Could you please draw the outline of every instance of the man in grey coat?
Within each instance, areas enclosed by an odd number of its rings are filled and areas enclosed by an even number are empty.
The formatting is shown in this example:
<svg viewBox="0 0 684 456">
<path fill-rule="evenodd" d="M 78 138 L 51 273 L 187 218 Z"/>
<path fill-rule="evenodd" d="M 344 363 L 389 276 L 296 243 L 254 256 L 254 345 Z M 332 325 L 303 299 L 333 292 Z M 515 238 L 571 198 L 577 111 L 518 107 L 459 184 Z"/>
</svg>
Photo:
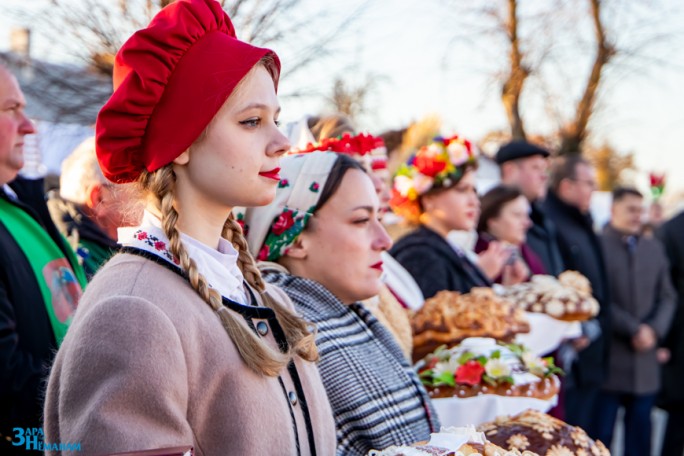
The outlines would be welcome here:
<svg viewBox="0 0 684 456">
<path fill-rule="evenodd" d="M 637 190 L 630 188 L 616 188 L 613 193 L 610 223 L 605 228 L 600 238 L 610 285 L 611 309 L 610 352 L 607 376 L 598 402 L 597 421 L 598 438 L 606 444 L 611 442 L 618 409 L 625 407 L 625 455 L 650 455 L 651 443 L 651 411 L 661 384 L 659 363 L 656 356 L 659 341 L 663 339 L 669 329 L 676 306 L 676 294 L 671 282 L 667 257 L 661 244 L 655 239 L 639 236 L 643 206 L 643 197 Z"/>
</svg>

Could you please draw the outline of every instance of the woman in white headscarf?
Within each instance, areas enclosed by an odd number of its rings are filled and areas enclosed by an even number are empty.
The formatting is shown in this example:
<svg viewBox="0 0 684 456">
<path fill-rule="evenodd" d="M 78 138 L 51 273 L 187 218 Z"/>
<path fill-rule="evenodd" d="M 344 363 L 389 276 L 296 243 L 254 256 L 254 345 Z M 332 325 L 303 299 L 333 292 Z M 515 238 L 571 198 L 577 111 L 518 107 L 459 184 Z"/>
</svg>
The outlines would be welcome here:
<svg viewBox="0 0 684 456">
<path fill-rule="evenodd" d="M 344 153 L 313 152 L 285 157 L 281 162 L 281 179 L 275 200 L 270 206 L 249 209 L 237 218 L 244 227 L 250 249 L 259 260 L 270 262 L 261 266 L 265 280 L 281 287 L 293 301 L 298 311 L 317 326 L 316 342 L 321 356 L 319 367 L 335 416 L 339 455 L 366 455 L 370 449 L 425 440 L 438 426 L 429 398 L 393 336 L 360 302 L 378 294 L 381 284 L 382 254 L 392 243 L 379 220 L 380 204 L 372 182 L 359 163 Z"/>
</svg>

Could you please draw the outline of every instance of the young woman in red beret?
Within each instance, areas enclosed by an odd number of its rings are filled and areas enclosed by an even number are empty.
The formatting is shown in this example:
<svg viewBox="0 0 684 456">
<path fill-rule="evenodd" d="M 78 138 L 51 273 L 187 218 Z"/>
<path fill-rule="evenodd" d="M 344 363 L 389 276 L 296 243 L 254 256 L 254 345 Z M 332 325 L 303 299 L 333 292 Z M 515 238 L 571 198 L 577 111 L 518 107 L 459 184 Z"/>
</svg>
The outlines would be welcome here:
<svg viewBox="0 0 684 456">
<path fill-rule="evenodd" d="M 97 153 L 104 175 L 115 183 L 138 182 L 147 206 L 141 226 L 119 230 L 119 240 L 125 248 L 98 272 L 84 294 L 71 327 L 57 355 L 48 384 L 45 412 L 45 447 L 50 455 L 69 444 L 79 444 L 83 454 L 106 454 L 192 445 L 196 455 L 260 454 L 327 455 L 335 452 L 335 433 L 331 410 L 314 363 L 318 356 L 308 324 L 294 313 L 285 293 L 263 282 L 239 225 L 231 216 L 232 207 L 266 205 L 274 198 L 279 179 L 279 158 L 290 146 L 277 128 L 279 107 L 275 91 L 280 67 L 276 54 L 237 40 L 229 19 L 215 0 L 178 0 L 162 10 L 145 29 L 134 34 L 117 53 L 114 77 L 115 92 L 97 117 Z"/>
</svg>

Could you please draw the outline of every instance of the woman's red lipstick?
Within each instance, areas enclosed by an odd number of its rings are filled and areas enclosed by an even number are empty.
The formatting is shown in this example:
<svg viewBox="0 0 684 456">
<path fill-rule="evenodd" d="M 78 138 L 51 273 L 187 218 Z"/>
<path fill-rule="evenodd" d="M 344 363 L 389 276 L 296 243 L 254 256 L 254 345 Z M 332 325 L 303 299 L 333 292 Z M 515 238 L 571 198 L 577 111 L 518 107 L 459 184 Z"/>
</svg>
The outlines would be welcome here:
<svg viewBox="0 0 684 456">
<path fill-rule="evenodd" d="M 280 180 L 280 176 L 279 173 L 281 168 L 277 167 L 269 171 L 261 172 L 258 174 L 261 176 L 278 181 Z"/>
<path fill-rule="evenodd" d="M 383 267 L 383 263 L 384 262 L 380 261 L 379 262 L 372 265 L 371 264 L 371 268 L 377 269 L 377 270 L 381 271 L 383 270 L 382 265 Z"/>
</svg>

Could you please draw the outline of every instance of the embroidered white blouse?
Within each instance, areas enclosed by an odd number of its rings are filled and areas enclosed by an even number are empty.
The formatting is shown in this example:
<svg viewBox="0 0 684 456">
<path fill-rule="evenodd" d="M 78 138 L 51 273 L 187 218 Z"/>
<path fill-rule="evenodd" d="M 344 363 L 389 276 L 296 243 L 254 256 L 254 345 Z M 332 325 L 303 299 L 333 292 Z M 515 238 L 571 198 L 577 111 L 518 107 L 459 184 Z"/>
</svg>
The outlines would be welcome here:
<svg viewBox="0 0 684 456">
<path fill-rule="evenodd" d="M 195 262 L 199 271 L 207 280 L 209 285 L 225 297 L 242 304 L 250 304 L 244 288 L 244 277 L 237 264 L 239 253 L 230 242 L 222 238 L 219 241 L 218 249 L 214 249 L 181 232 L 181 239 L 190 256 Z M 168 249 L 169 241 L 164 232 L 161 225 L 161 220 L 149 211 L 144 211 L 141 226 L 118 228 L 118 242 L 123 246 L 133 247 L 148 251 L 173 264 L 178 265 Z"/>
</svg>

